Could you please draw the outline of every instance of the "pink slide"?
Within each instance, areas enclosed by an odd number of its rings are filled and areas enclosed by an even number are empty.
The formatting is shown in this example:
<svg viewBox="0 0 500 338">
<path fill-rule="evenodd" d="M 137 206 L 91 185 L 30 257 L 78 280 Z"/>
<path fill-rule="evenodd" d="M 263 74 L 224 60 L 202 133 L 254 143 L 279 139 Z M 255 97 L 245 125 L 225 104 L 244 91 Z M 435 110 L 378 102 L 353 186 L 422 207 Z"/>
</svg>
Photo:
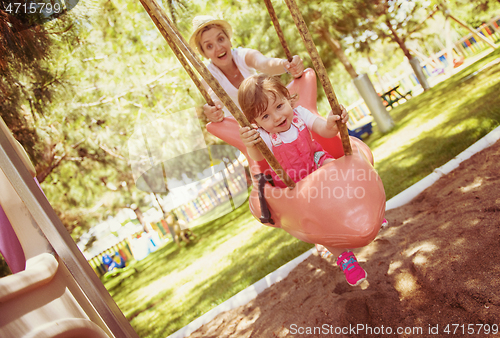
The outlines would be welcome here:
<svg viewBox="0 0 500 338">
<path fill-rule="evenodd" d="M 19 241 L 2 207 L 0 205 L 0 252 L 4 258 L 12 273 L 16 273 L 25 269 L 25 258 L 23 250 Z"/>
<path fill-rule="evenodd" d="M 21 181 L 11 182 L 13 169 L 20 171 L 18 161 L 3 161 L 0 170 L 0 250 L 13 274 L 0 279 L 0 338 L 33 338 L 37 337 L 56 338 L 78 337 L 83 338 L 106 338 L 115 337 L 93 303 L 89 299 L 82 286 L 90 289 L 91 285 L 78 284 L 72 274 L 79 271 L 70 271 L 58 255 L 39 226 L 39 220 L 35 219 L 28 207 L 37 204 L 32 200 L 23 200 L 16 189 L 35 177 L 35 170 L 24 150 L 13 137 L 3 120 L 0 117 L 0 148 L 10 157 L 18 156 L 31 175 L 25 175 Z M 102 286 L 101 299 L 107 296 L 111 299 Z M 128 324 L 122 313 L 123 323 Z M 94 288 L 90 292 L 100 292 Z M 71 238 L 69 243 L 74 245 Z"/>
</svg>

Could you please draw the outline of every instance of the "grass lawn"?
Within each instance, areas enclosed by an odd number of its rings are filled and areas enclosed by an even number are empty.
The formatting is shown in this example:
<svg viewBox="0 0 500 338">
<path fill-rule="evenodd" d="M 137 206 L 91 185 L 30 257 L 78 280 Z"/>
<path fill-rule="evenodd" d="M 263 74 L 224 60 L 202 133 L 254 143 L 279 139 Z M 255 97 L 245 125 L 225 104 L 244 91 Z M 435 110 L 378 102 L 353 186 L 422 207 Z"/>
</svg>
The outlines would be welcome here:
<svg viewBox="0 0 500 338">
<path fill-rule="evenodd" d="M 187 246 L 183 244 L 180 250 L 174 243 L 170 242 L 141 261 L 135 263 L 120 275 L 108 280 L 103 280 L 104 284 L 140 337 L 165 337 L 186 325 L 198 317 L 312 247 L 313 245 L 299 241 L 282 230 L 266 227 L 255 221 L 246 202 L 236 210 L 212 222 L 194 228 L 197 238 Z"/>
<path fill-rule="evenodd" d="M 387 199 L 391 198 L 431 173 L 436 168 L 446 163 L 500 124 L 500 48 L 452 77 L 389 112 L 395 121 L 395 128 L 383 135 L 375 131 L 366 142 L 372 150 L 375 160 L 375 166 L 384 184 Z"/>
<path fill-rule="evenodd" d="M 187 246 L 178 247 L 171 242 L 139 262 L 135 262 L 126 272 L 103 282 L 140 337 L 166 337 L 261 278 L 312 247 L 312 245 L 295 239 L 282 230 L 261 226 L 251 215 L 246 203 L 236 210 L 214 221 L 193 228 L 198 238 Z M 367 141 L 375 156 L 376 167 L 384 183 L 388 199 L 415 183 L 451 159 L 500 124 L 500 48 L 476 63 L 426 92 L 408 101 L 390 112 L 396 124 L 395 128 L 387 134 L 374 133 Z"/>
</svg>

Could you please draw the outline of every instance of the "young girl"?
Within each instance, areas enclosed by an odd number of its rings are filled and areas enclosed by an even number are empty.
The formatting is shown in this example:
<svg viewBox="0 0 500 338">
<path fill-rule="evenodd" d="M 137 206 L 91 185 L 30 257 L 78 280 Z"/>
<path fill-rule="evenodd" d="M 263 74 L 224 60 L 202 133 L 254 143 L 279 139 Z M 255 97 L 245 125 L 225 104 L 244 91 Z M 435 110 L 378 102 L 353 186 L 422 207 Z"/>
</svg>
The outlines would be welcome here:
<svg viewBox="0 0 500 338">
<path fill-rule="evenodd" d="M 297 182 L 321 166 L 334 160 L 332 156 L 325 152 L 319 144 L 311 138 L 309 129 L 326 138 L 336 137 L 338 130 L 335 121 L 340 120 L 345 124 L 348 120 L 348 115 L 345 108 L 341 106 L 342 116 L 334 115 L 332 110 L 325 119 L 300 106 L 292 109 L 292 102 L 295 97 L 291 96 L 287 89 L 278 78 L 264 74 L 258 74 L 245 79 L 240 86 L 238 93 L 238 99 L 242 110 L 249 122 L 257 125 L 256 129 L 245 127 L 240 128 L 240 136 L 247 149 L 249 156 L 256 161 L 265 159 L 255 145 L 262 139 L 273 153 L 291 179 Z M 337 257 L 337 264 L 345 274 L 347 282 L 351 285 L 356 286 L 366 279 L 367 274 L 359 265 L 354 254 L 347 249 L 333 248 L 316 245 L 317 250 L 324 256 L 331 253 Z M 276 186 L 286 187 L 276 174 L 272 171 L 273 180 Z"/>
</svg>

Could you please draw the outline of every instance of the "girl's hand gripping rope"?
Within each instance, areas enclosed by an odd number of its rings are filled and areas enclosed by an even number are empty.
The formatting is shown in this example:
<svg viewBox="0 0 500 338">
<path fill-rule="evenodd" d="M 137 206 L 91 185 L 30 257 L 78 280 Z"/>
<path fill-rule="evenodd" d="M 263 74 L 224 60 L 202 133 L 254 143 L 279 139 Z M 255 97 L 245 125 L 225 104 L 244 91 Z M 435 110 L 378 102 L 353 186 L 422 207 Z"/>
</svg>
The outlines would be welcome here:
<svg viewBox="0 0 500 338">
<path fill-rule="evenodd" d="M 254 147 L 260 140 L 260 135 L 255 125 L 251 125 L 254 126 L 254 130 L 248 127 L 242 127 L 239 129 L 240 135 L 240 137 L 245 146 L 248 148 Z"/>
</svg>

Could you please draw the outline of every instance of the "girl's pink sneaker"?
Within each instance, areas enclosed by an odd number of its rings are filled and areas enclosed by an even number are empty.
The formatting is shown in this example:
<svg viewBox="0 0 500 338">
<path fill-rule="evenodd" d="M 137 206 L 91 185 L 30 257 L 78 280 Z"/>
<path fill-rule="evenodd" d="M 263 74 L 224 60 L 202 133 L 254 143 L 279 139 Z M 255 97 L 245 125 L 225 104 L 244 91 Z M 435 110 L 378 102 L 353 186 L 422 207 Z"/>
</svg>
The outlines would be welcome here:
<svg viewBox="0 0 500 338">
<path fill-rule="evenodd" d="M 339 256 L 337 260 L 337 264 L 345 274 L 346 280 L 351 286 L 356 286 L 363 282 L 367 278 L 367 274 L 365 270 L 360 267 L 354 254 L 350 251 L 346 251 Z"/>
</svg>

